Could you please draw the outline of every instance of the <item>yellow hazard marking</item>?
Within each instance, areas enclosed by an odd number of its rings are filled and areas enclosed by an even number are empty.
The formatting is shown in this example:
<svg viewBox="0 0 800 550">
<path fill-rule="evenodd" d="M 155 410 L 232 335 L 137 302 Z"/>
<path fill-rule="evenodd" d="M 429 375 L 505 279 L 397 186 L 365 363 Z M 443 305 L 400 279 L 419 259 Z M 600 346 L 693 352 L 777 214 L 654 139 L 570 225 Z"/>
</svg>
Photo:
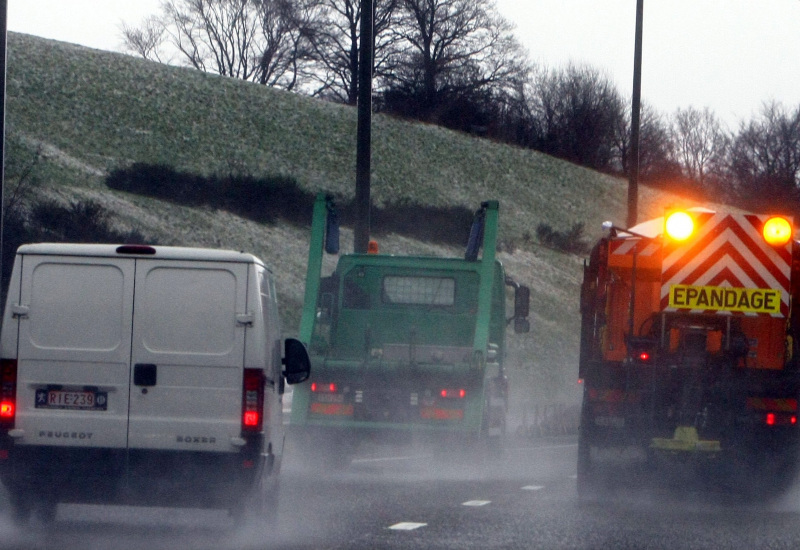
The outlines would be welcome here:
<svg viewBox="0 0 800 550">
<path fill-rule="evenodd" d="M 729 311 L 764 313 L 780 313 L 781 299 L 781 291 L 776 289 L 763 289 L 683 285 L 671 285 L 669 296 L 669 307 L 681 309 L 695 309 Z"/>
<path fill-rule="evenodd" d="M 689 426 L 677 426 L 672 439 L 663 438 L 652 438 L 650 448 L 665 451 L 678 451 L 691 452 L 695 451 L 713 453 L 721 451 L 721 446 L 719 440 L 700 440 L 696 428 Z"/>
</svg>

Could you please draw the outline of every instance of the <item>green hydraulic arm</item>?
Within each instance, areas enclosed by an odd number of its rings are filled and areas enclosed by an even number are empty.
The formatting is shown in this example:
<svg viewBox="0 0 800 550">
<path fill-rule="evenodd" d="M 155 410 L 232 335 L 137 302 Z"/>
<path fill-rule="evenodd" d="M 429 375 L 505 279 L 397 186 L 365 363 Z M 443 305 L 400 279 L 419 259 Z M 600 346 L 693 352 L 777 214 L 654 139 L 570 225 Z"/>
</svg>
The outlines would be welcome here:
<svg viewBox="0 0 800 550">
<path fill-rule="evenodd" d="M 473 355 L 477 365 L 483 365 L 488 344 L 495 263 L 499 202 L 494 200 L 484 202 L 478 215 L 483 215 L 483 250 L 480 261 L 480 282 L 478 298 L 478 306 L 473 348 Z"/>
<path fill-rule="evenodd" d="M 322 264 L 327 212 L 329 207 L 329 200 L 325 194 L 319 193 L 316 198 L 313 210 L 311 238 L 310 242 L 305 287 L 304 305 L 300 325 L 299 340 L 309 347 L 313 332 L 317 306 L 317 297 L 319 292 Z"/>
</svg>

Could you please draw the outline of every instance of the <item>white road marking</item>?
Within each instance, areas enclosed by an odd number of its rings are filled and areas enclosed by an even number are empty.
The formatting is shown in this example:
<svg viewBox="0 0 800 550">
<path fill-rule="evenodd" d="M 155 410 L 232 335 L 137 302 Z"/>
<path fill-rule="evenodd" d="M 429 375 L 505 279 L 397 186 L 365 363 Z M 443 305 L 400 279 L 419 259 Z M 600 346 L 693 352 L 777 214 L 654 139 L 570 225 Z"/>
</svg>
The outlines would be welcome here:
<svg viewBox="0 0 800 550">
<path fill-rule="evenodd" d="M 480 506 L 484 506 L 490 503 L 492 501 L 484 500 L 472 500 L 462 503 L 463 506 L 473 506 L 477 507 Z"/>
<path fill-rule="evenodd" d="M 427 525 L 427 523 L 400 522 L 389 527 L 389 529 L 398 530 L 413 530 Z"/>
<path fill-rule="evenodd" d="M 569 443 L 565 444 L 561 444 L 543 445 L 536 446 L 518 447 L 508 446 L 503 449 L 507 452 L 527 452 L 541 450 L 555 450 L 569 448 L 577 448 L 577 443 Z"/>
<path fill-rule="evenodd" d="M 520 489 L 525 490 L 532 491 L 536 491 L 540 490 L 544 488 L 544 486 L 532 485 L 527 485 L 529 486 L 524 486 Z"/>
<path fill-rule="evenodd" d="M 385 457 L 362 458 L 351 459 L 351 463 L 355 464 L 362 463 L 371 463 L 384 462 L 399 461 L 419 459 L 430 458 L 431 455 L 411 455 L 407 456 Z"/>
</svg>

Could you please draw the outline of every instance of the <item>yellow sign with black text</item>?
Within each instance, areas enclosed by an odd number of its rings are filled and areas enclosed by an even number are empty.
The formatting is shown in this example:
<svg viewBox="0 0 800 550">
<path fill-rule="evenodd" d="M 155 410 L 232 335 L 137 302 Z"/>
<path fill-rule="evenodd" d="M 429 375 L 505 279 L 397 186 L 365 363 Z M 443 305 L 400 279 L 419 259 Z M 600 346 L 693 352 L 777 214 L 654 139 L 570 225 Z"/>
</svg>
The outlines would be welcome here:
<svg viewBox="0 0 800 550">
<path fill-rule="evenodd" d="M 781 301 L 781 291 L 776 289 L 741 288 L 685 285 L 671 285 L 669 295 L 669 307 L 679 309 L 694 309 L 776 314 L 780 313 Z"/>
</svg>

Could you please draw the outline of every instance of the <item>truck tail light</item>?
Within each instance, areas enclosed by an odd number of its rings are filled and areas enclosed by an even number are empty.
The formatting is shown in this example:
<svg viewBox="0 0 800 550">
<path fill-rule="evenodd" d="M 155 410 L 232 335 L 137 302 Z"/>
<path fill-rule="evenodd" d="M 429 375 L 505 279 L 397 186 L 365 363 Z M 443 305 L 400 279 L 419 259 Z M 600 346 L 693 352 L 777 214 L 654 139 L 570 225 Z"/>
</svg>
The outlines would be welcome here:
<svg viewBox="0 0 800 550">
<path fill-rule="evenodd" d="M 312 382 L 310 386 L 311 392 L 318 393 L 338 393 L 338 386 L 334 383 L 326 383 Z"/>
<path fill-rule="evenodd" d="M 262 431 L 263 423 L 264 387 L 265 378 L 262 370 L 258 369 L 244 369 L 243 384 L 242 409 L 242 432 L 257 433 Z"/>
<path fill-rule="evenodd" d="M 629 355 L 633 361 L 642 364 L 647 364 L 652 363 L 658 349 L 658 340 L 648 337 L 627 337 L 626 342 Z"/>
<path fill-rule="evenodd" d="M 0 425 L 6 428 L 13 427 L 16 410 L 17 360 L 0 360 Z"/>
<path fill-rule="evenodd" d="M 794 414 L 788 413 L 782 413 L 768 412 L 765 416 L 765 424 L 769 426 L 788 425 L 797 425 L 797 416 Z"/>
</svg>

